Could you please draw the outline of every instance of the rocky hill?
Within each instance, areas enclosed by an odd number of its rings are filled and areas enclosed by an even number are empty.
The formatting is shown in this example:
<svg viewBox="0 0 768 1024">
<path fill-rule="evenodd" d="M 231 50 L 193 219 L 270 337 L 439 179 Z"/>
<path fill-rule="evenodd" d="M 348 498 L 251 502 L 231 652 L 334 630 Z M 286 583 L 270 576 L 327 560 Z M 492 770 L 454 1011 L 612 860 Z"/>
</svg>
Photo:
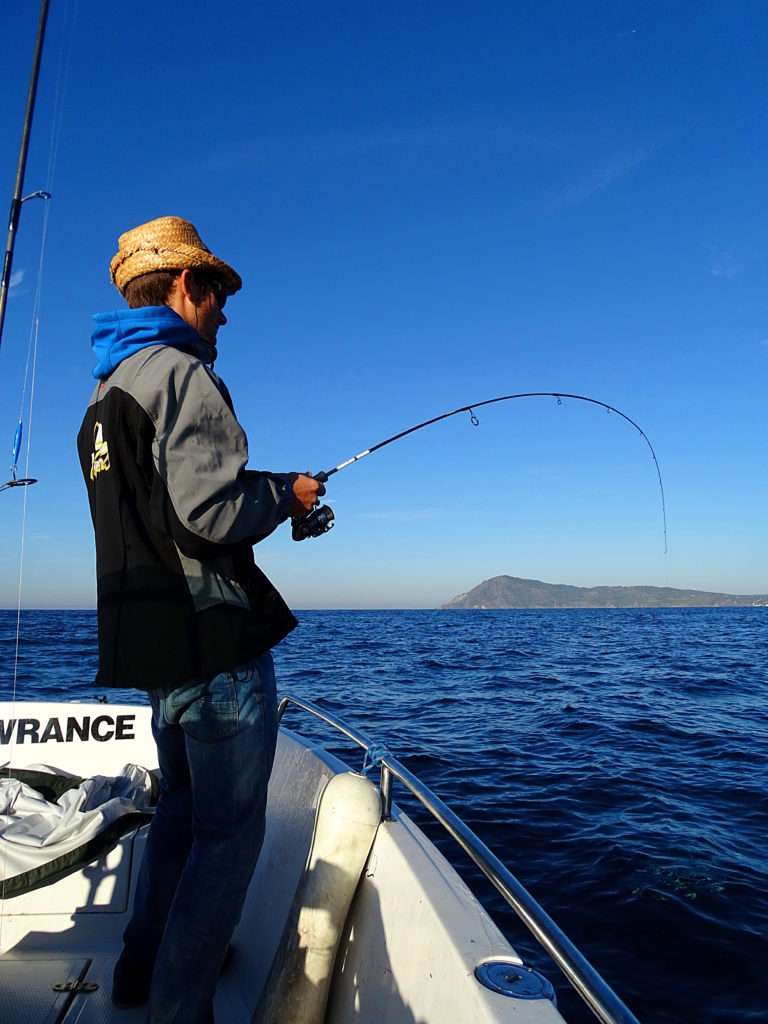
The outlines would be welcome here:
<svg viewBox="0 0 768 1024">
<path fill-rule="evenodd" d="M 768 595 L 737 595 L 662 587 L 634 586 L 603 586 L 586 588 L 560 584 L 551 584 L 536 580 L 503 575 L 486 580 L 468 592 L 455 597 L 441 607 L 445 609 L 551 608 L 600 608 L 683 607 L 768 606 Z"/>
</svg>

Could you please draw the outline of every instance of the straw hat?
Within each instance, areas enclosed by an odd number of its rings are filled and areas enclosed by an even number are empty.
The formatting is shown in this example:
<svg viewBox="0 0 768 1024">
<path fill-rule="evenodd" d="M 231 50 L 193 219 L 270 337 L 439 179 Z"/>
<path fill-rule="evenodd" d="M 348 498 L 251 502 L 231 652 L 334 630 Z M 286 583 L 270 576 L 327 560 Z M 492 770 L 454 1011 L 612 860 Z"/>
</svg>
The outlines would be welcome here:
<svg viewBox="0 0 768 1024">
<path fill-rule="evenodd" d="M 118 251 L 112 259 L 110 265 L 110 277 L 123 296 L 126 286 L 137 277 L 155 271 L 167 271 L 209 267 L 222 281 L 230 295 L 242 288 L 242 280 L 234 269 L 213 255 L 202 241 L 194 225 L 178 216 L 164 216 L 138 226 L 119 236 Z"/>
</svg>

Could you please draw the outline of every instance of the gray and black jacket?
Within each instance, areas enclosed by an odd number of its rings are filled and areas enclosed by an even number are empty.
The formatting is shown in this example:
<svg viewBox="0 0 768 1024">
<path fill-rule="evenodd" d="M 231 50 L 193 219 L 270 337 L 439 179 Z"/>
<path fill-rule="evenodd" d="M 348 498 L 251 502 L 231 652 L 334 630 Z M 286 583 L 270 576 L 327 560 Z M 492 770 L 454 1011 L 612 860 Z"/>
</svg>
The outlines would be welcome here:
<svg viewBox="0 0 768 1024">
<path fill-rule="evenodd" d="M 251 548 L 291 515 L 293 474 L 247 471 L 247 439 L 235 416 L 229 392 L 208 365 L 216 351 L 170 310 L 154 307 L 98 316 L 93 348 L 103 359 L 94 373 L 100 377 L 78 435 L 78 453 L 88 492 L 96 542 L 98 596 L 99 664 L 97 685 L 166 690 L 193 679 L 206 679 L 237 666 L 277 644 L 297 623 L 276 589 L 255 565 Z"/>
</svg>

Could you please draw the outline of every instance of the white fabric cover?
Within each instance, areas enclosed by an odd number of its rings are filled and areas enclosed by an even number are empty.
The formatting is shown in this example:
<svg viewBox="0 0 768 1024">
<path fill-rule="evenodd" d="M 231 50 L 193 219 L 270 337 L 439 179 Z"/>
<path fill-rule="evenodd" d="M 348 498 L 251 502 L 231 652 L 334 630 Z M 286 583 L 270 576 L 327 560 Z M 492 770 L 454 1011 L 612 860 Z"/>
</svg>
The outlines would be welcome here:
<svg viewBox="0 0 768 1024">
<path fill-rule="evenodd" d="M 150 772 L 140 766 L 127 764 L 116 777 L 96 776 L 85 780 L 77 787 L 64 792 L 54 804 L 31 787 L 7 775 L 14 769 L 0 768 L 0 881 L 14 877 L 72 852 L 99 834 L 103 829 L 127 813 L 149 811 L 151 806 L 152 780 Z M 26 770 L 62 775 L 43 765 L 29 765 Z"/>
</svg>

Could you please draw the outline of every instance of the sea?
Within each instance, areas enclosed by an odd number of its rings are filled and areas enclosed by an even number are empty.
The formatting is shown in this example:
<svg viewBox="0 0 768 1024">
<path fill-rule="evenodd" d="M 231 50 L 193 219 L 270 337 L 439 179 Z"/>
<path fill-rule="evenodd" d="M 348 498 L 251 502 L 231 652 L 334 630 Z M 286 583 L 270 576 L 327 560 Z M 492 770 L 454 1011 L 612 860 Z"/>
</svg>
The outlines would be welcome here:
<svg viewBox="0 0 768 1024">
<path fill-rule="evenodd" d="M 458 814 L 513 872 L 644 1024 L 744 1024 L 768 1020 L 768 607 L 726 608 L 528 610 L 313 611 L 298 613 L 300 626 L 275 652 L 280 690 L 318 702 L 389 748 Z M 93 612 L 24 611 L 15 691 L 19 699 L 94 699 L 96 626 Z M 421 825 L 465 879 L 517 950 L 555 985 L 559 1009 L 569 1024 L 583 1024 L 594 1019 L 506 904 L 457 846 L 413 799 L 395 787 L 395 801 Z M 357 769 L 363 764 L 361 751 L 297 709 L 289 710 L 286 725 L 320 739 Z M 12 687 L 17 613 L 0 611 L 0 692 L 5 700 Z M 109 701 L 142 702 L 136 691 L 112 691 Z"/>
</svg>

